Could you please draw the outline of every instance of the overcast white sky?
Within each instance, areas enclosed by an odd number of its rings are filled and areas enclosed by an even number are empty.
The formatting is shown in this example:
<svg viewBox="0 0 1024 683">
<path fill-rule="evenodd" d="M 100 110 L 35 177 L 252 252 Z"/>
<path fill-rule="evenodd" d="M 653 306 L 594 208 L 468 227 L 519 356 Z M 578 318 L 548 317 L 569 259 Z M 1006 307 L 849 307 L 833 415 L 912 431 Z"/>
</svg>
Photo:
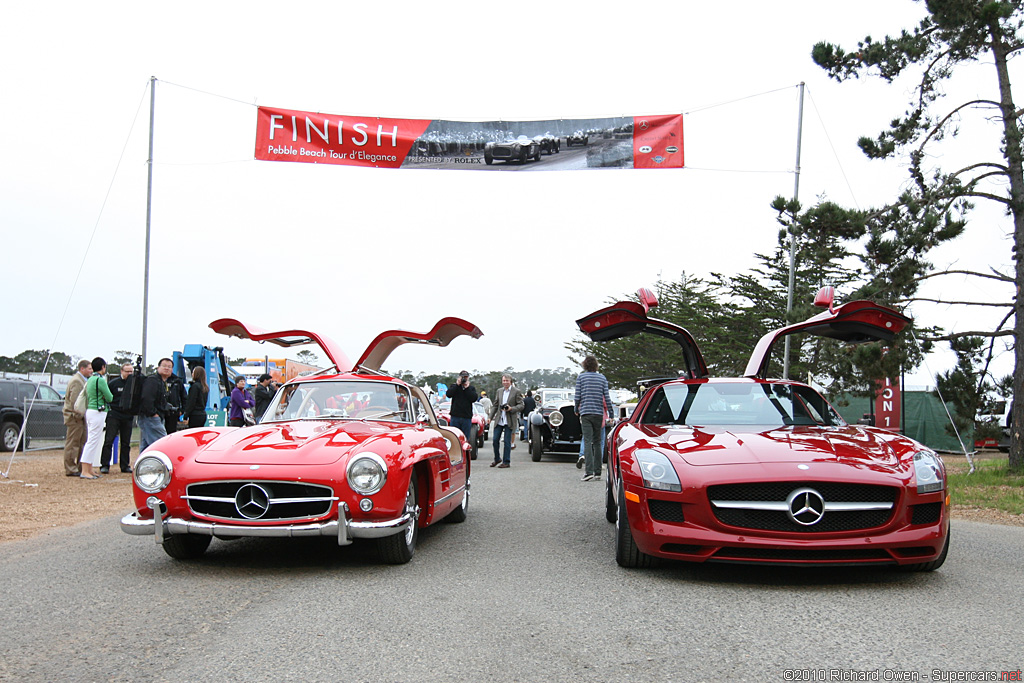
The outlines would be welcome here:
<svg viewBox="0 0 1024 683">
<path fill-rule="evenodd" d="M 799 82 L 807 82 L 799 197 L 807 205 L 821 195 L 845 205 L 875 206 L 892 198 L 907 177 L 900 162 L 867 162 L 856 147 L 857 136 L 875 134 L 904 109 L 913 81 L 887 87 L 875 78 L 837 85 L 808 56 L 822 38 L 851 47 L 868 33 L 877 38 L 916 25 L 923 9 L 910 0 L 740 2 L 729 4 L 656 1 L 627 6 L 526 0 L 514 4 L 469 2 L 313 3 L 14 3 L 0 26 L 0 124 L 6 132 L 0 159 L 0 214 L 4 256 L 0 277 L 5 295 L 0 355 L 50 347 L 84 358 L 141 348 L 149 77 L 157 77 L 148 350 L 150 362 L 188 343 L 225 346 L 230 356 L 277 354 L 278 349 L 220 337 L 206 327 L 214 319 L 231 316 L 267 329 L 311 328 L 334 338 L 354 357 L 383 329 L 427 330 L 441 317 L 455 315 L 476 323 L 486 335 L 479 340 L 459 339 L 446 349 L 402 347 L 386 365 L 390 370 L 527 369 L 570 365 L 564 345 L 576 332 L 574 320 L 618 296 L 680 274 L 740 273 L 775 246 L 777 227 L 769 202 L 794 190 Z M 374 169 L 253 161 L 256 104 L 337 114 L 452 120 L 535 119 L 683 113 L 687 169 L 509 173 Z M 1011 224 L 998 211 L 980 212 L 967 238 L 935 255 L 936 265 L 1009 269 Z M 923 322 L 970 330 L 993 323 L 956 307 L 918 305 L 908 312 Z M 955 299 L 1009 300 L 1013 293 L 959 279 L 930 288 Z M 996 76 L 982 65 L 957 86 L 990 93 Z M 991 144 L 994 133 L 971 123 L 969 145 Z M 931 372 L 949 368 L 948 355 L 931 358 Z M 996 374 L 1012 372 L 1012 357 L 1004 353 Z M 935 161 L 954 163 L 956 150 L 950 145 Z M 907 381 L 928 384 L 924 370 Z"/>
</svg>

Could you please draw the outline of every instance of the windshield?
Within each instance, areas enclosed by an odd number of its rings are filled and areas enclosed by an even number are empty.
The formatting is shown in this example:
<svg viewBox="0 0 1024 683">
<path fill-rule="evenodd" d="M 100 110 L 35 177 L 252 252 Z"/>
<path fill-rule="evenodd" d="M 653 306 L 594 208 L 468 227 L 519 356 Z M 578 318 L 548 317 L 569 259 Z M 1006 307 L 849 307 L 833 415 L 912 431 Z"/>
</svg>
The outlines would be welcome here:
<svg viewBox="0 0 1024 683">
<path fill-rule="evenodd" d="M 699 426 L 720 425 L 766 425 L 772 427 L 791 425 L 837 426 L 846 424 L 835 410 L 819 394 L 809 387 L 800 385 L 757 383 L 701 383 L 697 384 L 675 384 L 658 387 L 639 422 L 646 424 L 661 424 Z"/>
<path fill-rule="evenodd" d="M 413 423 L 408 391 L 405 387 L 388 382 L 358 381 L 316 381 L 293 383 L 285 386 L 277 393 L 260 422 L 266 422 L 305 419 L 373 419 Z"/>
<path fill-rule="evenodd" d="M 544 390 L 541 394 L 542 404 L 548 404 L 557 402 L 574 401 L 575 397 L 575 389 L 565 389 L 563 390 Z"/>
</svg>

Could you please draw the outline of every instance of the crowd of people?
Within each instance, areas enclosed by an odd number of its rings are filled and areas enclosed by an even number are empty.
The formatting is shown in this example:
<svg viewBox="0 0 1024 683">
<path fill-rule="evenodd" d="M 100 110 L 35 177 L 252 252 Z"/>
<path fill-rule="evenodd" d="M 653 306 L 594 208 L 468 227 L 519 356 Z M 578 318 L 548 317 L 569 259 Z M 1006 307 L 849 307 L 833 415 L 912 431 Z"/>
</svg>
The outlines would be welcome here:
<svg viewBox="0 0 1024 683">
<path fill-rule="evenodd" d="M 515 435 L 526 441 L 530 414 L 543 407 L 534 399 L 532 389 L 522 393 L 509 374 L 502 374 L 502 387 L 498 390 L 494 401 L 470 384 L 468 371 L 463 370 L 454 384 L 448 387 L 446 395 L 451 401 L 451 424 L 468 436 L 472 426 L 472 404 L 477 401 L 485 408 L 492 431 L 493 460 L 490 467 L 505 469 L 511 467 L 511 452 L 515 447 Z M 607 379 L 598 370 L 598 363 L 594 355 L 588 355 L 582 362 L 583 371 L 578 376 L 575 389 L 575 412 L 580 418 L 582 437 L 577 469 L 585 469 L 582 481 L 601 481 L 601 464 L 604 445 L 605 425 L 615 417 Z"/>
<path fill-rule="evenodd" d="M 89 361 L 83 359 L 68 384 L 63 409 L 66 437 L 64 452 L 65 475 L 93 481 L 110 472 L 115 439 L 118 443 L 117 462 L 124 473 L 132 473 L 130 445 L 133 421 L 137 418 L 140 433 L 139 452 L 143 452 L 153 443 L 185 424 L 190 428 L 206 426 L 209 389 L 204 368 L 200 366 L 193 368 L 187 392 L 181 378 L 174 374 L 171 358 L 160 358 L 155 373 L 142 379 L 141 398 L 137 410 L 123 397 L 135 369 L 129 361 L 121 365 L 119 376 L 107 381 L 107 362 L 100 356 Z M 529 389 L 523 395 L 509 374 L 502 374 L 502 385 L 493 400 L 470 384 L 469 372 L 464 370 L 445 393 L 451 401 L 451 425 L 467 435 L 471 433 L 474 402 L 483 405 L 492 429 L 493 467 L 504 469 L 511 467 L 511 452 L 515 447 L 515 435 L 526 440 L 529 415 L 540 407 Z M 578 468 L 587 467 L 582 481 L 600 480 L 605 418 L 613 418 L 607 380 L 598 370 L 595 356 L 586 356 L 576 384 L 575 403 L 583 433 Z M 254 393 L 248 390 L 245 377 L 240 375 L 230 395 L 227 424 L 237 427 L 255 424 L 267 409 L 278 387 L 268 373 L 258 378 Z M 79 412 L 78 399 L 84 391 L 85 413 Z"/>
<path fill-rule="evenodd" d="M 209 391 L 204 368 L 200 366 L 193 370 L 189 388 L 186 393 L 182 379 L 173 373 L 173 361 L 167 357 L 159 360 L 155 373 L 142 379 L 139 405 L 123 398 L 135 369 L 129 361 L 121 365 L 119 376 L 107 381 L 107 362 L 100 356 L 91 360 L 81 360 L 68 385 L 64 398 L 63 415 L 66 431 L 64 462 L 65 475 L 92 481 L 109 472 L 114 458 L 113 450 L 115 439 L 118 444 L 117 463 L 123 473 L 131 473 L 131 439 L 133 423 L 137 419 L 140 433 L 139 452 L 169 433 L 175 433 L 184 420 L 190 428 L 206 425 L 206 408 Z M 84 392 L 85 414 L 76 410 L 80 395 Z"/>
</svg>

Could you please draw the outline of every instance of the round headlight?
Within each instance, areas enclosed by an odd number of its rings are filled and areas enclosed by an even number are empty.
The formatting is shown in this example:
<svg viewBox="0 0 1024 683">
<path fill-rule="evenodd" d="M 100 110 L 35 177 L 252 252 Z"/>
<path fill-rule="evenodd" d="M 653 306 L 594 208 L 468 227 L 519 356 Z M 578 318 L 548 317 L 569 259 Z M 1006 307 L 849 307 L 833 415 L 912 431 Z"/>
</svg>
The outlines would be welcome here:
<svg viewBox="0 0 1024 683">
<path fill-rule="evenodd" d="M 372 453 L 365 453 L 357 456 L 350 461 L 347 470 L 347 480 L 349 485 L 353 490 L 362 495 L 371 495 L 381 490 L 386 482 L 387 478 L 387 465 L 381 457 Z"/>
<path fill-rule="evenodd" d="M 556 410 L 550 413 L 549 418 L 550 424 L 557 427 L 562 424 L 564 418 L 561 412 Z"/>
<path fill-rule="evenodd" d="M 135 465 L 133 475 L 136 483 L 143 492 L 154 493 L 161 491 L 170 483 L 172 470 L 171 460 L 164 453 L 149 450 L 145 452 Z"/>
</svg>

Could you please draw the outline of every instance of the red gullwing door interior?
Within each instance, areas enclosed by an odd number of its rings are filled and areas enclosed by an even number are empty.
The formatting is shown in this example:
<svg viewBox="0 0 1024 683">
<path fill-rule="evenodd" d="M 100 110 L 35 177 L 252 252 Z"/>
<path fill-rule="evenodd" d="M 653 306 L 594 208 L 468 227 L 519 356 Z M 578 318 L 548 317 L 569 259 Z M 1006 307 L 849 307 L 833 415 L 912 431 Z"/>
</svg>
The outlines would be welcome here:
<svg viewBox="0 0 1024 683">
<path fill-rule="evenodd" d="M 349 372 L 361 368 L 378 371 L 394 349 L 405 343 L 416 343 L 445 346 L 458 336 L 469 335 L 476 339 L 483 335 L 480 329 L 473 324 L 458 318 L 448 317 L 440 320 L 430 332 L 424 334 L 398 330 L 392 330 L 381 333 L 370 344 L 354 365 L 341 348 L 330 338 L 303 330 L 294 330 L 269 332 L 257 327 L 246 325 L 234 319 L 218 319 L 208 326 L 217 333 L 260 342 L 268 342 L 284 347 L 312 344 L 318 345 L 339 373 Z"/>
<path fill-rule="evenodd" d="M 832 338 L 854 344 L 875 341 L 890 341 L 912 320 L 895 310 L 864 299 L 851 301 L 837 307 L 833 307 L 834 287 L 822 287 L 816 295 L 814 305 L 829 309 L 802 322 L 767 333 L 757 343 L 744 372 L 744 377 L 763 378 L 766 373 L 771 350 L 776 341 L 790 334 L 801 332 Z"/>
<path fill-rule="evenodd" d="M 270 332 L 257 327 L 246 325 L 234 319 L 224 318 L 210 323 L 209 327 L 219 334 L 261 342 L 269 342 L 285 348 L 309 344 L 317 344 L 339 372 L 345 372 L 352 369 L 352 364 L 348 357 L 338 344 L 331 339 L 305 330 L 295 330 Z"/>
<path fill-rule="evenodd" d="M 475 339 L 481 337 L 483 333 L 476 325 L 456 317 L 447 317 L 438 321 L 429 333 L 416 333 L 400 330 L 389 330 L 378 335 L 368 346 L 356 363 L 356 367 L 378 371 L 390 355 L 398 346 L 408 343 L 426 344 L 442 347 L 446 346 L 454 339 L 462 335 L 468 335 Z"/>
<path fill-rule="evenodd" d="M 685 374 L 687 378 L 702 378 L 707 376 L 708 370 L 701 352 L 692 335 L 685 329 L 670 322 L 647 316 L 650 309 L 659 305 L 656 296 L 649 289 L 641 288 L 638 292 L 639 303 L 631 301 L 620 301 L 577 320 L 576 323 L 582 332 L 595 342 L 604 342 L 644 332 L 675 340 L 682 348 L 686 363 Z"/>
</svg>

